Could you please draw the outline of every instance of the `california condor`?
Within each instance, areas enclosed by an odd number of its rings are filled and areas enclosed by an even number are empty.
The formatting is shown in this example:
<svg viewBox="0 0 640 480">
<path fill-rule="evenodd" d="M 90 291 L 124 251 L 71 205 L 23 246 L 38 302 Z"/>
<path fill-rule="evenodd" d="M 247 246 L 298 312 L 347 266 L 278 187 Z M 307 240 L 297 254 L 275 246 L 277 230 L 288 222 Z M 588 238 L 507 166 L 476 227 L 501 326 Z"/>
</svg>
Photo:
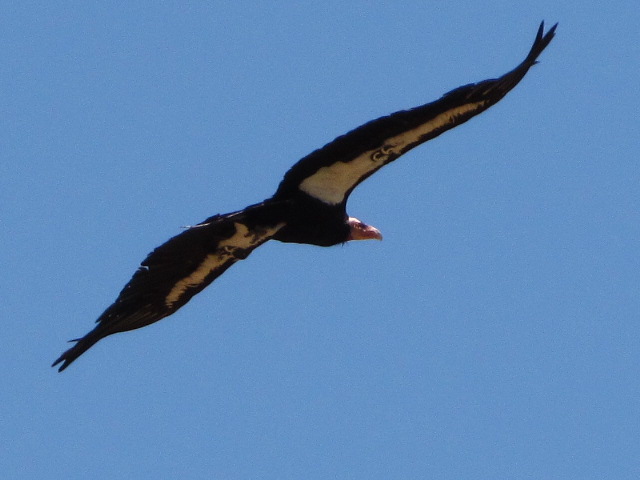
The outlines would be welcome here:
<svg viewBox="0 0 640 480">
<path fill-rule="evenodd" d="M 459 87 L 433 102 L 371 121 L 340 137 L 297 162 L 285 175 L 274 195 L 269 199 L 236 212 L 213 216 L 172 238 L 149 254 L 116 299 L 97 320 L 97 326 L 57 359 L 52 366 L 62 363 L 58 371 L 63 370 L 95 343 L 109 335 L 146 326 L 172 314 L 239 260 L 247 258 L 253 250 L 269 240 L 330 246 L 354 240 L 382 239 L 380 231 L 346 214 L 346 205 L 349 195 L 358 184 L 381 168 L 411 149 L 470 119 L 495 104 L 517 85 L 553 38 L 557 24 L 544 34 L 544 21 L 540 26 L 530 52 L 521 64 L 501 77 Z"/>
</svg>

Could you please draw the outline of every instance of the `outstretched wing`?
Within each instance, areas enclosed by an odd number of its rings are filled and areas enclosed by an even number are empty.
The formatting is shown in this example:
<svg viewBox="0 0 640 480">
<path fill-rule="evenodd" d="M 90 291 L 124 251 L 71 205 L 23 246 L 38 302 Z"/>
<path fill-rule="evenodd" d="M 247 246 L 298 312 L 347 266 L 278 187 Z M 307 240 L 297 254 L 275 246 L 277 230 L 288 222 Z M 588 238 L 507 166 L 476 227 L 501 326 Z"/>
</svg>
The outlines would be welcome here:
<svg viewBox="0 0 640 480">
<path fill-rule="evenodd" d="M 351 191 L 362 181 L 409 150 L 472 118 L 495 104 L 518 84 L 554 36 L 557 23 L 545 35 L 542 21 L 530 51 L 524 61 L 514 69 L 501 77 L 463 86 L 448 93 L 438 100 L 409 110 L 400 111 L 367 123 L 344 135 L 302 159 L 287 172 L 273 198 L 286 198 L 303 193 L 331 205 L 344 205 Z"/>
<path fill-rule="evenodd" d="M 74 340 L 76 344 L 60 356 L 52 366 L 62 363 L 58 371 L 63 370 L 79 356 L 105 336 L 146 326 L 172 314 L 217 278 L 236 262 L 246 258 L 256 248 L 267 241 L 285 225 L 274 212 L 271 204 L 260 204 L 232 214 L 214 216 L 174 237 L 150 253 L 121 292 L 115 302 L 98 318 L 96 327 L 84 337 Z"/>
</svg>

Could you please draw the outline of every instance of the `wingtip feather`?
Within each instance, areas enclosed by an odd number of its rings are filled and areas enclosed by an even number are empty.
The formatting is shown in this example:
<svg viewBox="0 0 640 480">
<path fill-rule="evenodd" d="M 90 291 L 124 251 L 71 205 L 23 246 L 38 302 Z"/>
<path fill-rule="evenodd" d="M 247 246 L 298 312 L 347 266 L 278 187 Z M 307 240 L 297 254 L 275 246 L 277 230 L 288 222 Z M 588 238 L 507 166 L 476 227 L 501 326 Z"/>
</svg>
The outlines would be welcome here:
<svg viewBox="0 0 640 480">
<path fill-rule="evenodd" d="M 63 364 L 58 368 L 58 372 L 62 372 L 64 370 L 80 356 L 101 339 L 102 337 L 93 333 L 95 332 L 91 332 L 86 336 L 79 339 L 70 340 L 70 342 L 76 342 L 75 345 L 64 352 L 51 365 L 52 368 L 61 363 Z"/>
<path fill-rule="evenodd" d="M 555 23 L 545 34 L 544 29 L 544 21 L 542 21 L 537 32 L 536 37 L 534 41 L 530 51 L 525 61 L 527 63 L 531 65 L 536 65 L 538 56 L 545 50 L 548 45 L 555 36 L 555 33 L 559 23 Z"/>
</svg>

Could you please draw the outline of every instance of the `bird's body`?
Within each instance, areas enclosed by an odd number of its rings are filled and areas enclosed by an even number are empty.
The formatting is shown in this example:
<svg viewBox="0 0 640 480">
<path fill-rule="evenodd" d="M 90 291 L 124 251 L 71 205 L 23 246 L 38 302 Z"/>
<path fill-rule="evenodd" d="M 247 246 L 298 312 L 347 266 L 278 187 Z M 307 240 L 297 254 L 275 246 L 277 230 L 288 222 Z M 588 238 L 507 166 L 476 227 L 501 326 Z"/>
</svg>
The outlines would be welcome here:
<svg viewBox="0 0 640 480">
<path fill-rule="evenodd" d="M 541 24 L 532 48 L 525 60 L 513 70 L 498 78 L 460 87 L 446 94 L 437 101 L 374 120 L 338 138 L 300 160 L 285 175 L 273 197 L 237 212 L 214 216 L 172 238 L 149 254 L 116 299 L 97 320 L 97 326 L 56 360 L 52 366 L 62 363 L 61 371 L 99 340 L 111 334 L 139 328 L 155 322 L 175 312 L 237 261 L 244 259 L 256 248 L 271 239 L 283 242 L 330 246 L 353 240 L 381 239 L 380 231 L 346 214 L 346 205 L 349 195 L 359 183 L 409 150 L 464 122 L 495 104 L 521 80 L 554 36 L 556 25 L 545 34 Z"/>
</svg>

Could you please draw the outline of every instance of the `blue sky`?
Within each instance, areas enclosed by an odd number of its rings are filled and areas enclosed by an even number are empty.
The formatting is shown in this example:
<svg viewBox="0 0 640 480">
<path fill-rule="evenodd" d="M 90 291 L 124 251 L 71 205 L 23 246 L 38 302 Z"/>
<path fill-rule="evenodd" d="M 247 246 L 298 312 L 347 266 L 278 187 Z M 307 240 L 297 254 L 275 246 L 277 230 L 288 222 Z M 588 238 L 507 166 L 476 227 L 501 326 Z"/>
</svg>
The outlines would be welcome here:
<svg viewBox="0 0 640 480">
<path fill-rule="evenodd" d="M 3 398 L 0 404 L 0 470 L 5 478 L 409 479 L 638 478 L 640 471 L 639 186 L 640 12 L 635 1 L 612 2 L 333 2 L 269 5 L 265 2 L 131 2 L 114 6 L 99 2 L 13 2 L 1 14 L 0 240 Z M 470 122 L 413 151 L 365 182 L 350 198 L 349 213 L 381 229 L 386 239 L 331 248 L 268 243 L 228 272 L 176 314 L 150 327 L 102 340 L 61 375 L 49 366 L 71 339 L 86 334 L 148 252 L 187 225 L 270 197 L 286 169 L 307 153 L 370 119 L 433 100 L 454 87 L 505 73 L 525 58 L 541 19 L 560 24 L 556 38 L 523 82 L 495 107 Z"/>
</svg>

